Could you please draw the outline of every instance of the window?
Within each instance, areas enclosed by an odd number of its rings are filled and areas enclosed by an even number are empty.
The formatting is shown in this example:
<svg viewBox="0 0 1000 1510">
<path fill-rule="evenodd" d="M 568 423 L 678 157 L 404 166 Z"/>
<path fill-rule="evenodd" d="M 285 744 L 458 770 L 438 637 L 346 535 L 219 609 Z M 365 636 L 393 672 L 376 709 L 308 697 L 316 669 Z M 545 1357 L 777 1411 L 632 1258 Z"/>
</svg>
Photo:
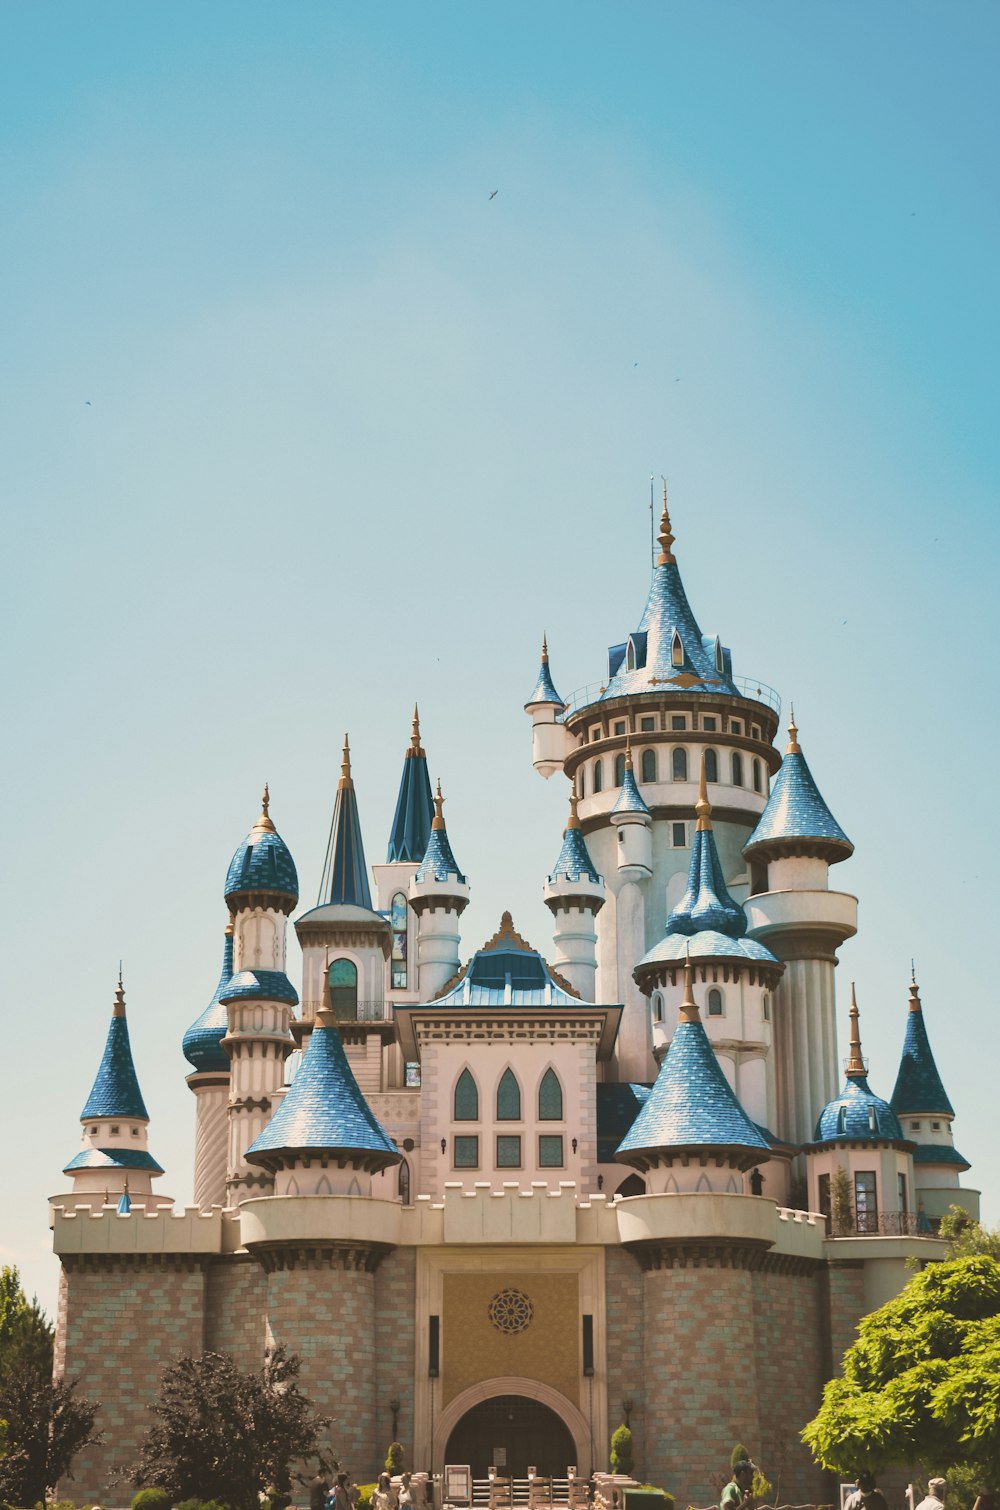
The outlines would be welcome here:
<svg viewBox="0 0 1000 1510">
<path fill-rule="evenodd" d="M 656 728 L 656 722 L 655 717 L 649 716 L 645 716 L 640 719 L 640 729 L 644 732 L 653 732 Z"/>
<path fill-rule="evenodd" d="M 761 736 L 760 726 L 752 725 L 750 730 L 752 737 L 759 740 Z"/>
<path fill-rule="evenodd" d="M 760 793 L 762 790 L 762 767 L 759 758 L 754 758 L 752 765 L 752 778 L 754 791 Z"/>
<path fill-rule="evenodd" d="M 119 1134 L 120 1129 L 118 1125 L 112 1125 L 110 1128 L 110 1134 L 113 1136 Z"/>
<path fill-rule="evenodd" d="M 496 1168 L 501 1169 L 517 1169 L 521 1167 L 521 1135 L 498 1135 L 496 1139 Z"/>
<path fill-rule="evenodd" d="M 475 1169 L 479 1167 L 479 1140 L 477 1135 L 461 1135 L 454 1138 L 453 1143 L 454 1165 L 456 1169 L 468 1168 Z"/>
<path fill-rule="evenodd" d="M 643 751 L 641 763 L 641 779 L 643 783 L 655 783 L 657 779 L 657 761 L 655 749 L 647 749 Z"/>
<path fill-rule="evenodd" d="M 671 730 L 685 730 L 687 727 L 687 720 L 685 715 L 671 715 Z"/>
<path fill-rule="evenodd" d="M 590 738 L 591 742 L 595 742 L 601 739 L 602 735 L 602 729 L 600 725 L 596 725 L 591 727 L 590 734 Z"/>
<path fill-rule="evenodd" d="M 624 736 L 626 733 L 626 725 L 625 721 L 616 721 L 613 727 L 613 731 L 616 736 Z"/>
<path fill-rule="evenodd" d="M 555 1135 L 545 1134 L 539 1136 L 539 1157 L 538 1161 L 541 1168 L 562 1168 L 564 1163 L 563 1148 L 563 1135 Z"/>
<path fill-rule="evenodd" d="M 593 790 L 596 795 L 603 790 L 603 777 L 602 762 L 599 760 L 594 762 L 593 775 Z"/>
<path fill-rule="evenodd" d="M 902 1173 L 897 1173 L 897 1182 L 898 1210 L 904 1214 L 908 1211 L 907 1197 L 906 1176 Z"/>
<path fill-rule="evenodd" d="M 706 782 L 718 783 L 718 756 L 716 751 L 712 749 L 707 749 L 704 754 L 704 758 L 706 777 Z"/>
<path fill-rule="evenodd" d="M 941 1125 L 940 1121 L 931 1121 L 931 1131 L 941 1131 Z"/>
<path fill-rule="evenodd" d="M 616 786 L 621 787 L 624 781 L 626 762 L 625 754 L 619 754 L 615 757 L 614 768 L 614 780 Z"/>
<path fill-rule="evenodd" d="M 688 764 L 687 751 L 682 748 L 676 748 L 672 751 L 671 758 L 672 778 L 676 781 L 686 781 L 688 777 Z"/>
<path fill-rule="evenodd" d="M 417 1062 L 407 1062 L 405 1065 L 404 1076 L 404 1083 L 406 1088 L 419 1088 L 421 1084 L 421 1065 Z"/>
<path fill-rule="evenodd" d="M 635 670 L 635 649 L 633 641 L 630 639 L 627 646 L 626 655 L 626 669 L 630 671 Z"/>
<path fill-rule="evenodd" d="M 351 960 L 341 958 L 333 961 L 330 965 L 328 975 L 330 1007 L 338 1021 L 356 1021 L 358 1017 L 358 975 L 357 968 Z"/>
<path fill-rule="evenodd" d="M 715 659 L 716 669 L 720 674 L 724 672 L 725 667 L 723 649 L 718 638 L 716 638 L 715 645 Z"/>
<path fill-rule="evenodd" d="M 93 1126 L 90 1130 L 91 1135 L 96 1135 L 98 1132 L 98 1126 Z"/>
<path fill-rule="evenodd" d="M 521 1096 L 519 1083 L 509 1067 L 504 1072 L 498 1085 L 496 1101 L 496 1120 L 521 1120 Z"/>
<path fill-rule="evenodd" d="M 392 946 L 391 957 L 391 983 L 393 989 L 407 989 L 407 956 L 408 910 L 407 898 L 402 892 L 398 892 L 392 897 L 391 908 Z"/>
<path fill-rule="evenodd" d="M 658 1023 L 662 1023 L 663 1019 L 663 999 L 659 992 L 654 994 L 652 1001 L 653 1015 L 654 1022 Z"/>
<path fill-rule="evenodd" d="M 672 847 L 679 848 L 685 848 L 687 845 L 687 825 L 682 821 L 676 821 L 671 823 L 671 841 Z"/>
<path fill-rule="evenodd" d="M 554 1070 L 548 1068 L 539 1084 L 538 1101 L 538 1120 L 563 1120 L 563 1096 L 560 1082 Z"/>
<path fill-rule="evenodd" d="M 846 1134 L 847 1128 L 847 1106 L 841 1105 L 838 1111 L 837 1122 L 837 1134 L 842 1135 Z"/>
<path fill-rule="evenodd" d="M 398 1174 L 398 1195 L 403 1205 L 411 1205 L 411 1185 L 410 1168 L 405 1158 L 399 1165 Z"/>
<path fill-rule="evenodd" d="M 138 1127 L 133 1126 L 131 1129 L 131 1134 L 134 1138 L 139 1136 L 139 1131 Z"/>
<path fill-rule="evenodd" d="M 711 1016 L 723 1016 L 723 1000 L 721 991 L 717 988 L 713 988 L 709 990 L 707 999 L 708 1003 L 708 1014 Z"/>
<path fill-rule="evenodd" d="M 586 767 L 581 765 L 578 770 L 575 777 L 577 794 L 578 798 L 583 798 L 586 794 Z"/>
<path fill-rule="evenodd" d="M 470 1071 L 466 1068 L 461 1073 L 455 1087 L 453 1102 L 453 1115 L 455 1121 L 476 1121 L 479 1117 L 479 1106 L 478 1089 Z"/>
<path fill-rule="evenodd" d="M 705 716 L 702 720 L 702 726 L 705 731 L 710 732 L 716 732 L 717 728 L 717 718 L 714 716 Z"/>
<path fill-rule="evenodd" d="M 733 734 L 737 735 L 741 735 L 743 731 L 743 726 L 741 721 L 737 720 L 730 720 L 730 729 Z"/>
<path fill-rule="evenodd" d="M 878 1232 L 878 1222 L 876 1175 L 874 1171 L 868 1172 L 856 1171 L 854 1177 L 854 1185 L 856 1224 L 858 1232 Z"/>
<path fill-rule="evenodd" d="M 683 646 L 679 635 L 675 629 L 672 640 L 671 651 L 672 666 L 681 667 L 684 663 L 684 655 Z"/>
<path fill-rule="evenodd" d="M 769 995 L 764 994 L 762 998 L 762 1015 L 764 1021 L 771 1021 L 771 1007 Z"/>
<path fill-rule="evenodd" d="M 916 1131 L 920 1131 L 921 1123 L 918 1121 L 911 1121 L 910 1126 L 911 1130 Z"/>
<path fill-rule="evenodd" d="M 868 1110 L 868 1123 L 869 1131 L 874 1134 L 878 1134 L 878 1127 L 876 1115 L 876 1111 L 874 1105 L 869 1105 Z"/>
<path fill-rule="evenodd" d="M 744 782 L 743 771 L 743 760 L 741 754 L 734 752 L 731 756 L 731 774 L 732 784 L 736 786 L 743 786 Z"/>
<path fill-rule="evenodd" d="M 829 1173 L 818 1176 L 818 1207 L 820 1212 L 826 1219 L 826 1231 L 830 1233 L 832 1212 L 831 1199 L 831 1177 Z"/>
</svg>

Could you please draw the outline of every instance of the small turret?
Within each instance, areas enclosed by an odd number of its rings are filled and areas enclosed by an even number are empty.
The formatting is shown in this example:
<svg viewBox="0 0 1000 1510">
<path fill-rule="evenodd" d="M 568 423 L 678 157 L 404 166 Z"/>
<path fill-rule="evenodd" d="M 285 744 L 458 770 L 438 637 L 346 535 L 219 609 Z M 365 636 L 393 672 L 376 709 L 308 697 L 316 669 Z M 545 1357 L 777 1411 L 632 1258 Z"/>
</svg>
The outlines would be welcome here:
<svg viewBox="0 0 1000 1510">
<path fill-rule="evenodd" d="M 647 880 L 652 876 L 652 815 L 637 786 L 634 774 L 630 741 L 626 747 L 624 776 L 618 798 L 610 813 L 610 821 L 617 831 L 617 868 L 623 880 L 639 882 Z"/>
<path fill-rule="evenodd" d="M 82 1126 L 82 1149 L 62 1170 L 73 1178 L 72 1203 L 101 1206 L 130 1182 L 132 1194 L 145 1206 L 172 1205 L 172 1197 L 153 1197 L 151 1180 L 164 1172 L 148 1150 L 148 1115 L 135 1072 L 129 1036 L 122 975 L 120 970 L 108 1033 L 98 1072 L 80 1118 Z"/>
<path fill-rule="evenodd" d="M 183 1052 L 194 1071 L 187 1076 L 187 1084 L 196 1097 L 195 1163 L 194 1194 L 196 1204 L 202 1209 L 225 1202 L 227 1157 L 230 1060 L 222 1044 L 228 1030 L 229 1014 L 223 998 L 233 975 L 235 921 L 232 912 L 225 933 L 222 965 L 218 984 L 209 1004 L 183 1036 Z"/>
<path fill-rule="evenodd" d="M 409 886 L 409 904 L 417 918 L 417 948 L 419 992 L 424 1001 L 432 999 L 458 970 L 460 961 L 460 937 L 459 920 L 469 902 L 470 890 L 468 881 L 460 871 L 452 851 L 443 814 L 444 797 L 438 780 L 435 801 L 435 812 L 426 852 Z"/>
<path fill-rule="evenodd" d="M 543 634 L 540 670 L 535 687 L 524 706 L 525 711 L 532 719 L 533 767 L 546 779 L 555 771 L 561 770 L 572 743 L 567 737 L 565 728 L 558 720 L 566 707 L 555 688 L 550 675 L 547 639 Z"/>
<path fill-rule="evenodd" d="M 754 864 L 768 864 L 768 888 L 773 891 L 827 888 L 829 865 L 849 858 L 854 847 L 823 799 L 800 747 L 793 706 L 788 731 L 789 737 L 784 758 L 773 783 L 768 801 L 757 825 L 744 847 L 744 853 Z"/>
<path fill-rule="evenodd" d="M 570 815 L 563 837 L 563 844 L 553 871 L 544 884 L 544 899 L 555 920 L 554 941 L 556 947 L 553 964 L 585 1001 L 596 1001 L 596 930 L 594 921 L 605 900 L 605 885 L 591 859 L 585 843 L 577 810 L 575 781 L 570 796 Z"/>
</svg>

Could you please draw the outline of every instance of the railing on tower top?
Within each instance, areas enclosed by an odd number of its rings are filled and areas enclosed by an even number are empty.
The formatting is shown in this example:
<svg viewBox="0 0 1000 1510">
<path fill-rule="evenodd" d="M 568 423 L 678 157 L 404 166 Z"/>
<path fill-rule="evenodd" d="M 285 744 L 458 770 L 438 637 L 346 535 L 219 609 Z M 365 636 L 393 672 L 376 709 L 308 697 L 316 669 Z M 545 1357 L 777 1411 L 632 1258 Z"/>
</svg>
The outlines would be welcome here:
<svg viewBox="0 0 1000 1510">
<path fill-rule="evenodd" d="M 774 711 L 780 719 L 781 710 L 781 698 L 775 689 L 754 678 L 734 677 L 730 678 L 740 697 L 763 704 Z M 564 719 L 582 708 L 598 702 L 606 689 L 606 683 L 593 683 L 577 689 L 570 696 L 566 701 L 566 711 L 560 717 Z M 657 688 L 651 687 L 643 690 L 654 692 Z"/>
</svg>

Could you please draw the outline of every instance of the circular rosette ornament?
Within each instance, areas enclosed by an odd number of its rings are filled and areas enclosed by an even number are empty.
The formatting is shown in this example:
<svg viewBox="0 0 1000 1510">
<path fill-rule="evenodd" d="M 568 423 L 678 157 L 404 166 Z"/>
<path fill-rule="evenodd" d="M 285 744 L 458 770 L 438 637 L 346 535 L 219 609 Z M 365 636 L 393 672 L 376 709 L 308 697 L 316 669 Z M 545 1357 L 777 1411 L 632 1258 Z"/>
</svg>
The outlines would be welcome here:
<svg viewBox="0 0 1000 1510">
<path fill-rule="evenodd" d="M 522 1291 L 512 1288 L 505 1288 L 493 1297 L 487 1309 L 491 1323 L 497 1330 L 506 1335 L 515 1335 L 524 1331 L 532 1321 L 533 1309 L 530 1299 Z"/>
</svg>

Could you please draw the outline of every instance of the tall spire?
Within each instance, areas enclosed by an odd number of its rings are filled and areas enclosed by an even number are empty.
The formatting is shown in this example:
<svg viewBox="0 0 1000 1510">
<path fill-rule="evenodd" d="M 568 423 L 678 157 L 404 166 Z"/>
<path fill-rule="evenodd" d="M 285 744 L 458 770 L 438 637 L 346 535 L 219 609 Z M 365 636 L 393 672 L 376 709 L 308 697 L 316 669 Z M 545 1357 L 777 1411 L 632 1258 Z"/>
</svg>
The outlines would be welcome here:
<svg viewBox="0 0 1000 1510">
<path fill-rule="evenodd" d="M 701 764 L 699 788 L 699 794 L 695 807 L 697 821 L 696 832 L 706 832 L 712 830 L 711 815 L 711 805 L 708 798 L 707 787 L 707 777 L 705 756 L 703 751 Z"/>
<path fill-rule="evenodd" d="M 692 1023 L 701 1021 L 698 1007 L 694 997 L 693 988 L 693 972 L 690 955 L 690 947 L 688 943 L 685 951 L 684 972 L 684 994 L 679 1006 L 679 1020 Z"/>
<path fill-rule="evenodd" d="M 118 1116 L 135 1120 L 149 1120 L 136 1075 L 130 1043 L 121 971 L 115 995 L 111 1020 L 99 1069 L 81 1116 L 81 1120 Z"/>
<path fill-rule="evenodd" d="M 437 778 L 436 791 L 434 799 L 434 817 L 432 823 L 432 831 L 444 832 L 446 828 L 443 812 L 444 797 L 442 791 L 440 778 Z"/>
<path fill-rule="evenodd" d="M 418 706 L 414 704 L 410 742 L 406 749 L 396 807 L 387 850 L 387 863 L 419 864 L 425 854 L 431 830 L 433 807 L 430 782 L 425 751 L 421 744 Z"/>
<path fill-rule="evenodd" d="M 276 832 L 274 824 L 269 815 L 269 804 L 270 800 L 268 784 L 265 782 L 262 795 L 262 811 L 254 826 L 255 830 L 270 833 Z"/>
<path fill-rule="evenodd" d="M 892 1107 L 899 1115 L 930 1114 L 953 1116 L 954 1110 L 945 1090 L 932 1053 L 915 975 L 915 970 L 911 969 L 908 1009 L 903 1049 L 895 1086 L 891 1098 Z"/>
<path fill-rule="evenodd" d="M 734 938 L 742 938 L 747 930 L 747 920 L 743 907 L 730 895 L 726 886 L 710 816 L 711 808 L 707 795 L 706 771 L 703 759 L 698 800 L 696 804 L 697 824 L 691 855 L 687 888 L 667 920 L 666 934 L 695 934 L 710 930 Z"/>
<path fill-rule="evenodd" d="M 526 710 L 546 704 L 555 705 L 560 712 L 566 706 L 554 686 L 549 669 L 549 655 L 546 636 L 543 632 L 540 669 L 535 686 L 524 706 Z"/>
<path fill-rule="evenodd" d="M 848 1078 L 866 1077 L 868 1070 L 862 1054 L 859 1025 L 859 1010 L 856 999 L 855 983 L 851 981 L 851 1001 L 849 1011 L 850 1024 L 849 1055 L 845 1071 Z"/>
<path fill-rule="evenodd" d="M 661 552 L 657 561 L 657 565 L 673 564 L 675 560 L 672 548 L 675 538 L 671 531 L 671 523 L 668 510 L 667 497 L 667 485 L 664 479 L 663 486 L 663 499 L 660 526 L 658 537 L 661 548 Z"/>
<path fill-rule="evenodd" d="M 354 905 L 372 911 L 372 903 L 351 766 L 349 740 L 345 733 L 341 768 L 317 905 Z"/>
</svg>

